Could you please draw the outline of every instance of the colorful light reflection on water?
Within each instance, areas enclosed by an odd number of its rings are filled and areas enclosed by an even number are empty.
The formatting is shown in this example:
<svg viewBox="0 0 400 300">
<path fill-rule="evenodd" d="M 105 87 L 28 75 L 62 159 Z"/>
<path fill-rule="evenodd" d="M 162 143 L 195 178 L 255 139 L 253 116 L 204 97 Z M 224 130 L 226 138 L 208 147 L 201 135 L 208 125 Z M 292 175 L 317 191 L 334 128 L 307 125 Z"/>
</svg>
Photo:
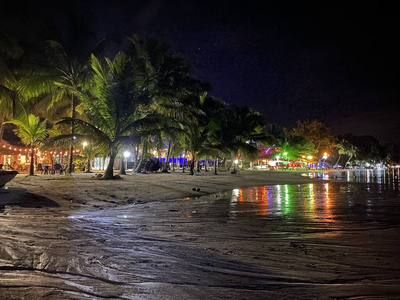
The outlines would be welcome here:
<svg viewBox="0 0 400 300">
<path fill-rule="evenodd" d="M 307 220 L 312 223 L 324 223 L 332 225 L 338 222 L 359 220 L 361 223 L 376 222 L 397 222 L 394 217 L 392 209 L 398 206 L 398 202 L 400 201 L 398 192 L 391 190 L 386 190 L 380 185 L 372 184 L 358 185 L 353 183 L 341 182 L 322 182 L 320 183 L 315 183 L 291 185 L 287 184 L 283 185 L 270 185 L 233 190 L 230 202 L 230 213 L 231 217 L 238 218 L 247 216 L 272 220 L 275 218 L 290 220 Z"/>
<path fill-rule="evenodd" d="M 331 206 L 331 198 L 329 190 L 329 183 L 321 184 L 311 184 L 287 185 L 271 185 L 247 188 L 248 189 L 237 189 L 233 190 L 231 200 L 231 208 L 239 214 L 254 213 L 261 216 L 274 215 L 278 216 L 295 214 L 294 213 L 300 211 L 306 211 L 312 219 L 322 218 L 328 221 L 332 219 Z"/>
</svg>

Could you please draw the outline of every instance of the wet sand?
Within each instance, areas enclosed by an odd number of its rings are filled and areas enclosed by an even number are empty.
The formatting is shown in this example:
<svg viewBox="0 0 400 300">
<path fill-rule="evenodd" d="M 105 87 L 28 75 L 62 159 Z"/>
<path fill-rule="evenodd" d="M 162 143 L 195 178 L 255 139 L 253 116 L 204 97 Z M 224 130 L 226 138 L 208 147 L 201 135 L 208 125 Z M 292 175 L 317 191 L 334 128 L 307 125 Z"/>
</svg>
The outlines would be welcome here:
<svg viewBox="0 0 400 300">
<path fill-rule="evenodd" d="M 242 171 L 238 174 L 203 172 L 194 176 L 180 173 L 125 175 L 122 180 L 106 181 L 93 179 L 94 174 L 76 174 L 71 177 L 54 175 L 29 177 L 19 174 L 0 194 L 0 299 L 257 299 L 332 299 L 336 298 L 363 299 L 400 299 L 400 257 L 399 250 L 400 218 L 398 193 L 392 192 L 383 193 L 374 185 L 342 183 L 301 176 L 294 172 Z M 241 203 L 240 198 L 243 193 L 263 193 L 263 189 L 250 191 L 245 188 L 270 185 L 271 203 Z M 274 185 L 291 184 L 285 188 L 298 188 L 300 197 L 296 206 L 288 207 L 275 201 L 281 191 Z M 233 188 L 237 196 L 235 201 L 230 200 Z M 283 215 L 278 213 L 285 208 L 293 210 Z M 372 206 L 368 206 L 367 198 L 374 201 Z M 346 213 L 350 205 L 354 215 Z"/>
</svg>

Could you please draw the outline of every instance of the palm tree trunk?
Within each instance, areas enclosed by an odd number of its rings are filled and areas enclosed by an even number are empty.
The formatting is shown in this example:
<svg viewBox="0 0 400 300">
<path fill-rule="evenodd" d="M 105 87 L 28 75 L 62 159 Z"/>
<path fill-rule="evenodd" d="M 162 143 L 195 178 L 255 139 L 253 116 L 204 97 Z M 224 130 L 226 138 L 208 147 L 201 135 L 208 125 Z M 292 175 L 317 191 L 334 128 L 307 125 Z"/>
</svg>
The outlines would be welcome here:
<svg viewBox="0 0 400 300">
<path fill-rule="evenodd" d="M 119 174 L 124 175 L 126 175 L 125 162 L 124 155 L 121 155 L 121 165 Z"/>
<path fill-rule="evenodd" d="M 348 165 L 350 161 L 353 156 L 354 155 L 350 155 L 348 160 L 347 161 L 345 165 L 345 167 Z"/>
<path fill-rule="evenodd" d="M 0 121 L 1 122 L 0 125 L 0 143 L 2 142 L 4 130 L 4 126 L 3 121 L 4 123 L 5 118 L 3 115 Z"/>
<path fill-rule="evenodd" d="M 71 136 L 72 136 L 70 146 L 69 152 L 70 151 L 69 155 L 69 159 L 68 172 L 70 175 L 73 171 L 73 145 L 74 139 L 75 127 L 74 123 L 76 106 L 75 99 L 73 95 L 71 96 L 72 104 L 72 117 Z"/>
<path fill-rule="evenodd" d="M 139 173 L 141 170 L 143 166 L 143 156 L 141 156 L 138 163 L 137 164 L 134 171 L 135 173 Z"/>
<path fill-rule="evenodd" d="M 91 173 L 91 161 L 88 157 L 87 162 L 87 164 L 85 173 Z"/>
<path fill-rule="evenodd" d="M 195 156 L 194 153 L 192 154 L 193 156 L 190 162 L 190 171 L 189 175 L 194 175 L 195 160 Z"/>
<path fill-rule="evenodd" d="M 137 144 L 135 151 L 136 152 L 135 155 L 135 171 L 137 166 L 138 165 L 139 155 L 139 144 Z"/>
<path fill-rule="evenodd" d="M 175 172 L 175 165 L 174 160 L 175 158 L 173 154 L 172 157 L 172 171 Z"/>
<path fill-rule="evenodd" d="M 193 158 L 190 162 L 190 171 L 189 175 L 194 175 L 194 172 L 195 162 Z"/>
<path fill-rule="evenodd" d="M 136 173 L 140 173 L 142 168 L 143 168 L 144 160 L 145 153 L 147 152 L 147 141 L 143 141 L 142 154 L 138 163 L 136 167 L 134 172 Z"/>
<path fill-rule="evenodd" d="M 217 175 L 218 175 L 217 171 L 218 157 L 215 158 L 214 167 L 214 174 Z"/>
<path fill-rule="evenodd" d="M 237 170 L 237 166 L 235 162 L 235 161 L 237 158 L 238 153 L 239 152 L 235 151 L 232 159 L 231 160 L 231 165 L 233 162 L 233 172 L 235 172 L 236 174 Z"/>
<path fill-rule="evenodd" d="M 162 172 L 164 173 L 168 173 L 168 168 L 170 155 L 171 149 L 171 142 L 169 142 L 168 147 L 167 154 L 165 158 L 165 163 L 164 163 Z"/>
<path fill-rule="evenodd" d="M 337 161 L 335 164 L 335 168 L 337 166 L 340 160 L 341 156 L 341 155 L 340 153 Z"/>
<path fill-rule="evenodd" d="M 185 171 L 185 165 L 186 151 L 184 153 L 182 165 L 182 173 L 186 172 Z"/>
<path fill-rule="evenodd" d="M 31 145 L 31 156 L 30 165 L 29 172 L 29 176 L 33 176 L 34 174 L 34 147 L 35 146 Z"/>
<path fill-rule="evenodd" d="M 112 148 L 110 152 L 110 157 L 108 165 L 106 169 L 103 177 L 101 178 L 104 179 L 113 179 L 114 177 L 113 172 L 114 168 L 114 164 L 117 153 L 117 150 L 114 148 Z"/>
<path fill-rule="evenodd" d="M 222 162 L 223 166 L 224 164 L 225 170 L 229 170 L 227 168 L 227 160 L 225 155 Z"/>
</svg>

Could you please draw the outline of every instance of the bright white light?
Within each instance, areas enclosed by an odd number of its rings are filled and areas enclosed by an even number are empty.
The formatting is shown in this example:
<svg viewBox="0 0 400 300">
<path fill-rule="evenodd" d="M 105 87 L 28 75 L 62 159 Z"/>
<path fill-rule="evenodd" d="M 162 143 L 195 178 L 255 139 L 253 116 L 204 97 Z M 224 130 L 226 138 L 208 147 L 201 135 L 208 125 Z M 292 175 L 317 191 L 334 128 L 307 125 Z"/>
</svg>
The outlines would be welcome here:
<svg viewBox="0 0 400 300">
<path fill-rule="evenodd" d="M 130 156 L 132 154 L 128 151 L 125 151 L 124 153 L 124 157 L 126 157 L 126 158 Z"/>
<path fill-rule="evenodd" d="M 85 141 L 82 143 L 83 147 L 85 147 L 89 144 Z"/>
<path fill-rule="evenodd" d="M 287 152 L 284 152 L 283 155 L 286 156 L 287 154 Z"/>
<path fill-rule="evenodd" d="M 235 160 L 234 163 L 237 164 L 238 164 L 238 160 Z"/>
</svg>

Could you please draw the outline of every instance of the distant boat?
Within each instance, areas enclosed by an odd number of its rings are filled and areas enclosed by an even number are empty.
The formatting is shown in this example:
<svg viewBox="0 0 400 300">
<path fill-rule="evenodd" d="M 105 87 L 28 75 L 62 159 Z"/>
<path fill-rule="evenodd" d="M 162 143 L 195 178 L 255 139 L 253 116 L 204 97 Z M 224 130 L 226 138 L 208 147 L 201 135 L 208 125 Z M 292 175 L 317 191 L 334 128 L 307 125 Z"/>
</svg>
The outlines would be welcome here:
<svg viewBox="0 0 400 300">
<path fill-rule="evenodd" d="M 13 179 L 18 173 L 17 171 L 10 171 L 0 170 L 0 189 L 4 187 L 4 185 Z"/>
</svg>

